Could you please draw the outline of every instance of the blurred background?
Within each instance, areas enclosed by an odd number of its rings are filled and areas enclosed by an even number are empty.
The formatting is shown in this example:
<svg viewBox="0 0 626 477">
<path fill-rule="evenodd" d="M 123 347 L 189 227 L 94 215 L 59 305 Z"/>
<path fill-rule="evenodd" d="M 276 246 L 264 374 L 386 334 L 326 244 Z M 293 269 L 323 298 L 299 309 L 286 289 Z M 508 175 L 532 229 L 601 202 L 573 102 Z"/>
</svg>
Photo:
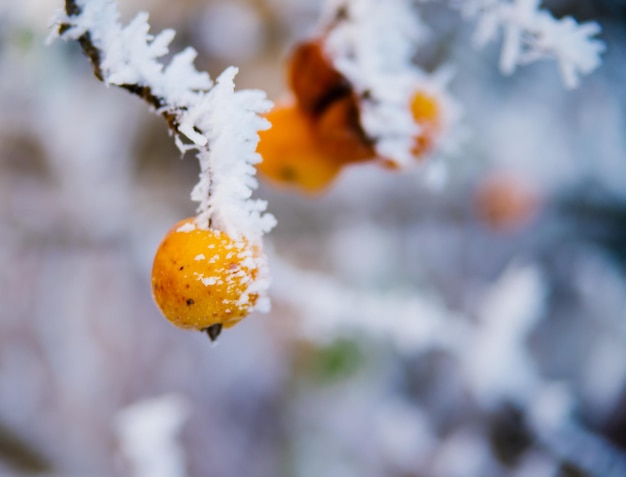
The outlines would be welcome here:
<svg viewBox="0 0 626 477">
<path fill-rule="evenodd" d="M 450 62 L 457 72 L 450 89 L 462 107 L 466 138 L 456 154 L 441 159 L 437 168 L 397 173 L 370 164 L 346 169 L 326 193 L 312 197 L 262 182 L 257 196 L 266 199 L 279 224 L 266 239 L 271 252 L 273 311 L 249 317 L 211 345 L 205 334 L 176 330 L 159 314 L 150 293 L 151 260 L 162 237 L 173 223 L 195 212 L 188 195 L 198 176 L 197 160 L 190 155 L 181 159 L 164 121 L 136 97 L 98 83 L 78 45 L 61 41 L 45 46 L 49 23 L 62 0 L 0 0 L 0 475 L 175 477 L 507 477 L 626 476 L 626 3 L 618 0 L 554 0 L 545 4 L 556 15 L 600 22 L 607 47 L 603 66 L 572 93 L 564 90 L 553 62 L 534 64 L 507 78 L 497 72 L 499 44 L 476 52 L 469 44 L 473 27 L 439 1 L 419 6 L 433 39 L 415 58 L 427 71 Z M 174 52 L 190 44 L 200 52 L 195 66 L 215 77 L 229 64 L 239 65 L 238 87 L 264 89 L 273 100 L 285 93 L 285 58 L 295 42 L 314 33 L 320 7 L 319 0 L 119 0 L 124 22 L 141 10 L 148 10 L 153 31 L 175 28 Z"/>
</svg>

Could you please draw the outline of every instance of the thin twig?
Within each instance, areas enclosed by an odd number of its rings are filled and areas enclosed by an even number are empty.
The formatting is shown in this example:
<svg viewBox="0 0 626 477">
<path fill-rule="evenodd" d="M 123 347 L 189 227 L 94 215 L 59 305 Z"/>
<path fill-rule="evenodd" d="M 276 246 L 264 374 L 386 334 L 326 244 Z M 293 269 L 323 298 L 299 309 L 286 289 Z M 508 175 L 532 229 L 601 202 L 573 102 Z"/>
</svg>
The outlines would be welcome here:
<svg viewBox="0 0 626 477">
<path fill-rule="evenodd" d="M 120 84 L 115 85 L 141 98 L 156 110 L 166 119 L 168 126 L 173 133 L 182 137 L 184 135 L 179 129 L 180 125 L 177 110 L 167 109 L 163 109 L 166 105 L 165 100 L 155 95 L 149 86 L 134 84 Z M 104 76 L 100 65 L 102 56 L 101 51 L 94 44 L 88 31 L 82 35 L 77 40 L 86 56 L 88 57 L 93 66 L 93 70 L 94 74 L 98 80 L 104 81 Z M 78 16 L 82 12 L 81 7 L 77 4 L 75 0 L 65 0 L 65 11 L 68 17 Z M 61 23 L 59 26 L 59 33 L 62 34 L 71 28 L 71 24 Z"/>
</svg>

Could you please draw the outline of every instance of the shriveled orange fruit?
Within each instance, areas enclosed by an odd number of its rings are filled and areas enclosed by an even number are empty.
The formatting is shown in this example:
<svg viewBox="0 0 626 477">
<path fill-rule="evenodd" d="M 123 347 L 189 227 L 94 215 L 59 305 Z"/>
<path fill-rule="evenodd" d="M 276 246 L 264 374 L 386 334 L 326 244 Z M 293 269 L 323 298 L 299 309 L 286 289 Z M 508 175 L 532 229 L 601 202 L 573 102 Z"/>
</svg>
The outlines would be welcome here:
<svg viewBox="0 0 626 477">
<path fill-rule="evenodd" d="M 331 102 L 336 98 L 351 94 L 352 88 L 348 81 L 336 70 L 323 50 L 322 39 L 313 39 L 297 44 L 288 62 L 288 83 L 296 98 L 297 103 L 301 109 L 310 114 L 317 115 Z"/>
<path fill-rule="evenodd" d="M 256 150 L 264 160 L 256 167 L 261 175 L 278 184 L 296 187 L 307 192 L 318 192 L 327 187 L 340 171 L 341 164 L 333 160 L 321 149 L 316 135 L 314 121 L 294 104 L 285 104 L 274 108 L 265 117 L 273 124 L 270 129 L 259 132 L 260 140 Z"/>
<path fill-rule="evenodd" d="M 434 144 L 436 136 L 440 130 L 441 124 L 441 113 L 440 106 L 435 97 L 423 91 L 417 91 L 414 95 L 411 101 L 411 111 L 414 119 L 421 129 L 420 133 L 416 136 L 412 152 L 415 157 L 419 158 L 430 152 Z"/>
<path fill-rule="evenodd" d="M 315 123 L 319 146 L 328 156 L 341 163 L 347 163 L 360 162 L 372 159 L 376 156 L 372 141 L 369 140 L 360 123 L 360 114 L 357 102 L 353 95 L 348 95 L 334 101 L 321 113 Z"/>
<path fill-rule="evenodd" d="M 319 166 L 320 174 L 323 170 L 330 175 L 339 170 L 335 164 L 347 164 L 372 159 L 376 156 L 372 141 L 368 138 L 361 125 L 359 105 L 352 85 L 334 66 L 331 60 L 324 51 L 323 38 L 315 38 L 299 43 L 295 48 L 288 62 L 288 83 L 293 92 L 297 106 L 314 129 L 314 146 L 316 159 L 320 159 L 319 150 L 323 156 L 325 167 Z"/>
<path fill-rule="evenodd" d="M 164 315 L 171 323 L 180 328 L 207 331 L 211 339 L 215 339 L 223 327 L 228 328 L 247 316 L 254 307 L 259 297 L 257 293 L 250 292 L 259 272 L 259 262 L 262 253 L 257 245 L 253 245 L 246 240 L 236 241 L 223 232 L 212 229 L 200 229 L 192 218 L 187 218 L 174 226 L 167 234 L 156 252 L 152 270 L 152 285 L 153 295 L 157 305 Z"/>
</svg>

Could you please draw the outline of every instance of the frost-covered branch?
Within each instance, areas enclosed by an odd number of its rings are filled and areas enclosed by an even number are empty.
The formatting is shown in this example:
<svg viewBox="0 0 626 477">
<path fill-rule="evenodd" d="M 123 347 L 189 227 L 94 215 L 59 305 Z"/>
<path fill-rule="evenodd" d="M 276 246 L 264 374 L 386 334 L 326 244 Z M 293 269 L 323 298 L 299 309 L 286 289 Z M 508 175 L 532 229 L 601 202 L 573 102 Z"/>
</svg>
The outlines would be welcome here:
<svg viewBox="0 0 626 477">
<path fill-rule="evenodd" d="M 351 83 L 357 94 L 364 98 L 361 103 L 361 124 L 368 135 L 376 140 L 376 150 L 381 155 L 394 158 L 402 164 L 412 163 L 411 153 L 412 137 L 419 132 L 407 105 L 416 82 L 416 72 L 410 60 L 418 41 L 422 40 L 425 29 L 411 8 L 410 2 L 403 0 L 393 0 L 389 2 L 379 2 L 370 0 L 328 1 L 326 15 L 329 25 L 341 11 L 344 15 L 336 20 L 325 41 L 326 49 L 333 60 L 335 66 Z"/>
<path fill-rule="evenodd" d="M 434 348 L 452 349 L 460 345 L 467 332 L 464 321 L 435 298 L 426 294 L 409 294 L 396 291 L 379 293 L 355 289 L 321 273 L 301 270 L 277 256 L 272 256 L 274 282 L 272 294 L 274 299 L 292 306 L 302 314 L 301 331 L 303 336 L 318 342 L 331 341 L 341 335 L 356 333 L 392 341 L 401 352 L 411 353 L 421 352 Z"/>
<path fill-rule="evenodd" d="M 509 269 L 492 287 L 484 300 L 480 312 L 480 321 L 462 347 L 456 350 L 462 364 L 464 378 L 477 399 L 483 406 L 494 407 L 503 402 L 512 403 L 523 413 L 526 424 L 540 443 L 556 457 L 573 463 L 595 477 L 624 475 L 626 467 L 626 456 L 600 437 L 585 429 L 576 421 L 574 415 L 577 399 L 572 389 L 563 383 L 546 378 L 535 364 L 526 343 L 529 335 L 540 320 L 544 312 L 546 291 L 542 276 L 538 269 L 530 266 L 522 267 L 517 266 Z M 579 449 L 588 449 L 593 451 L 581 454 Z"/>
<path fill-rule="evenodd" d="M 481 47 L 494 40 L 501 30 L 503 34 L 503 45 L 500 60 L 500 68 L 503 74 L 511 74 L 518 66 L 543 59 L 553 59 L 557 61 L 565 87 L 572 89 L 579 85 L 581 75 L 588 74 L 595 70 L 601 63 L 600 55 L 605 49 L 604 42 L 594 37 L 602 30 L 596 22 L 577 23 L 571 16 L 556 20 L 547 10 L 540 8 L 542 0 L 455 0 L 451 3 L 461 11 L 466 18 L 477 20 L 478 24 L 474 40 L 477 46 Z"/>
<path fill-rule="evenodd" d="M 182 477 L 186 476 L 184 453 L 179 441 L 179 433 L 189 414 L 188 405 L 183 397 L 176 395 L 165 395 L 160 397 L 139 401 L 122 410 L 117 414 L 115 424 L 122 453 L 132 467 L 132 477 Z"/>
<path fill-rule="evenodd" d="M 148 14 L 140 13 L 127 26 L 120 25 L 116 4 L 110 0 L 66 0 L 65 11 L 58 20 L 59 32 L 64 38 L 77 40 L 94 65 L 94 74 L 108 85 L 119 86 L 143 98 L 167 119 L 170 128 L 176 137 L 176 144 L 183 152 L 190 149 L 196 150 L 201 165 L 200 180 L 192 194 L 192 199 L 198 202 L 199 226 L 217 228 L 235 237 L 243 236 L 256 241 L 275 224 L 275 219 L 265 212 L 266 202 L 251 199 L 252 192 L 257 186 L 254 164 L 260 162 L 260 156 L 255 152 L 258 141 L 258 131 L 269 127 L 269 123 L 258 115 L 270 110 L 272 104 L 261 90 L 234 91 L 235 68 L 226 69 L 215 85 L 207 73 L 197 71 L 193 65 L 197 52 L 192 48 L 187 48 L 174 56 L 167 66 L 157 60 L 165 55 L 175 32 L 169 29 L 155 35 L 149 34 Z"/>
<path fill-rule="evenodd" d="M 327 54 L 332 58 L 334 67 L 347 78 L 359 99 L 360 109 L 360 123 L 367 135 L 374 141 L 377 154 L 393 163 L 396 167 L 406 167 L 416 164 L 416 159 L 413 150 L 416 136 L 420 134 L 421 128 L 414 118 L 410 106 L 413 97 L 419 90 L 435 97 L 439 107 L 441 132 L 439 136 L 452 141 L 450 130 L 459 117 L 458 107 L 447 91 L 451 76 L 449 67 L 431 74 L 425 72 L 412 61 L 418 48 L 429 39 L 429 29 L 422 21 L 411 0 L 392 0 L 383 2 L 376 0 L 327 0 L 322 21 L 322 29 L 326 31 L 324 43 Z"/>
<path fill-rule="evenodd" d="M 557 458 L 574 463 L 595 477 L 623 475 L 626 464 L 626 457 L 603 439 L 582 427 L 574 418 L 575 396 L 567 386 L 544 377 L 534 363 L 526 343 L 527 338 L 540 320 L 544 312 L 546 291 L 541 272 L 534 266 L 512 265 L 488 290 L 477 313 L 477 321 L 472 321 L 448 308 L 433 297 L 424 294 L 370 293 L 349 288 L 322 274 L 300 270 L 274 256 L 275 274 L 279 277 L 273 289 L 274 299 L 298 308 L 302 316 L 301 334 L 312 341 L 324 343 L 337 337 L 355 333 L 390 341 L 403 353 L 412 354 L 437 350 L 446 352 L 457 359 L 464 382 L 474 399 L 483 409 L 494 410 L 504 404 L 509 404 L 520 410 L 528 427 L 544 448 Z M 593 454 L 579 454 L 580 448 L 593 448 Z"/>
</svg>

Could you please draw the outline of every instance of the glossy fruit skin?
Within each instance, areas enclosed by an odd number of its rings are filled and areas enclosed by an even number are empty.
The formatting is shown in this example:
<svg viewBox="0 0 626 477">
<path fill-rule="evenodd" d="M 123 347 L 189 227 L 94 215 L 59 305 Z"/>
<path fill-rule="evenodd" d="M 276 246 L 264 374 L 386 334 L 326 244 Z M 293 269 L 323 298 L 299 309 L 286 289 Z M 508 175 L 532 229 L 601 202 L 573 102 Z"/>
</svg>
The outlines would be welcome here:
<svg viewBox="0 0 626 477">
<path fill-rule="evenodd" d="M 341 163 L 332 159 L 323 149 L 320 145 L 316 132 L 314 120 L 293 103 L 282 104 L 277 106 L 265 116 L 273 124 L 270 129 L 259 132 L 260 140 L 256 151 L 264 158 L 257 168 L 260 174 L 279 185 L 295 187 L 305 192 L 315 193 L 322 191 L 333 181 L 340 171 Z"/>
<path fill-rule="evenodd" d="M 250 284 L 256 279 L 258 271 L 257 260 L 260 255 L 259 248 L 251 246 L 247 241 L 234 241 L 225 233 L 211 229 L 199 229 L 192 217 L 178 223 L 166 234 L 155 255 L 152 271 L 152 288 L 154 300 L 164 315 L 171 323 L 180 328 L 203 330 L 213 325 L 219 324 L 229 328 L 248 315 L 258 299 L 258 294 L 248 292 Z"/>
</svg>

